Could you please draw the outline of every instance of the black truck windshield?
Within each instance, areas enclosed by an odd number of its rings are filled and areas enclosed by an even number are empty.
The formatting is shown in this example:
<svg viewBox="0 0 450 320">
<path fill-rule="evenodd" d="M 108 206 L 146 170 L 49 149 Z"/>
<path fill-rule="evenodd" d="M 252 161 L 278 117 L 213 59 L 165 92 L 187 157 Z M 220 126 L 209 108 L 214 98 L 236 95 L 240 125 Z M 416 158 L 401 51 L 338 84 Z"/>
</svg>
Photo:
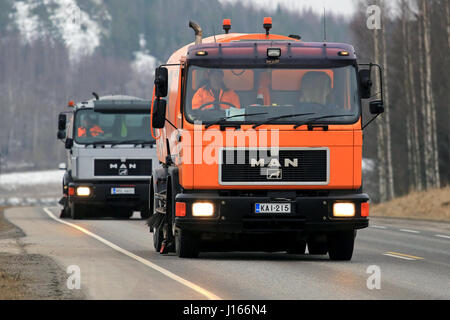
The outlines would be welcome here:
<svg viewBox="0 0 450 320">
<path fill-rule="evenodd" d="M 128 143 L 133 144 L 152 143 L 153 139 L 150 130 L 150 114 L 115 114 L 94 112 L 94 109 L 83 109 L 77 111 L 75 115 L 74 126 L 74 135 L 76 143 L 85 144 L 115 144 Z"/>
<path fill-rule="evenodd" d="M 260 68 L 238 69 L 222 68 L 224 69 L 190 66 L 188 75 L 185 108 L 185 113 L 188 121 L 209 124 L 230 122 L 255 124 L 262 123 L 272 123 L 294 124 L 305 121 L 325 123 L 353 123 L 357 121 L 360 113 L 359 99 L 355 68 L 350 66 L 322 69 L 294 69 Z"/>
</svg>

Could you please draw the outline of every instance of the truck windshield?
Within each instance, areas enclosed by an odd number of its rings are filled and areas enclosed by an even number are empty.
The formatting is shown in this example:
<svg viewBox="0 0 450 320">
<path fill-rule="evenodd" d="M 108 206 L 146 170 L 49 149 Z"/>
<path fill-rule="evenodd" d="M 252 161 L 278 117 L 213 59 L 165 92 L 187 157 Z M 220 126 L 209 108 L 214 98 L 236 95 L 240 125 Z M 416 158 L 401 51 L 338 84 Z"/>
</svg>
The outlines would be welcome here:
<svg viewBox="0 0 450 320">
<path fill-rule="evenodd" d="M 83 109 L 77 111 L 75 115 L 74 128 L 74 136 L 76 142 L 82 144 L 105 143 L 110 144 L 131 143 L 135 144 L 140 143 L 152 143 L 154 140 L 151 135 L 150 128 L 150 114 L 110 114 L 95 112 L 91 109 Z"/>
<path fill-rule="evenodd" d="M 270 123 L 297 124 L 305 121 L 325 123 L 355 123 L 359 117 L 360 109 L 355 67 L 350 66 L 322 69 L 313 69 L 251 68 L 247 69 L 215 68 L 207 68 L 195 66 L 191 66 L 188 73 L 185 108 L 185 115 L 189 122 L 201 122 L 205 124 L 233 122 L 234 123 Z"/>
</svg>

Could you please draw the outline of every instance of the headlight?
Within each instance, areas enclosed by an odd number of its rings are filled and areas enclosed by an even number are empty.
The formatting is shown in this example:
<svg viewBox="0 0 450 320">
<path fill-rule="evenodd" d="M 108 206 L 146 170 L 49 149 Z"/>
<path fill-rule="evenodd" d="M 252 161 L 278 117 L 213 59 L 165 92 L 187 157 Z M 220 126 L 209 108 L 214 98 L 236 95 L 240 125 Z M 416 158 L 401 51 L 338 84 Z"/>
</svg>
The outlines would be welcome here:
<svg viewBox="0 0 450 320">
<path fill-rule="evenodd" d="M 333 208 L 333 216 L 338 217 L 353 217 L 355 214 L 355 207 L 354 203 L 346 203 L 343 202 L 339 203 L 334 203 Z"/>
<path fill-rule="evenodd" d="M 195 216 L 200 217 L 204 217 L 213 216 L 214 212 L 214 207 L 212 203 L 208 202 L 197 202 L 193 204 L 192 209 L 192 215 Z"/>
<path fill-rule="evenodd" d="M 89 187 L 77 187 L 76 192 L 78 196 L 89 196 L 91 192 Z"/>
</svg>

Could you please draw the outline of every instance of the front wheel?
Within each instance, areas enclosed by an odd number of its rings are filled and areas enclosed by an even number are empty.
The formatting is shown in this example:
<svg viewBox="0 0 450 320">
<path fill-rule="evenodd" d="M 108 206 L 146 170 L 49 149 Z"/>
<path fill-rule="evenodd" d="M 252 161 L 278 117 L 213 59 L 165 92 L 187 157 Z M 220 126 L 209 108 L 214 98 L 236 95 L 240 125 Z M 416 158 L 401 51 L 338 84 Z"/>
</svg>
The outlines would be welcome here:
<svg viewBox="0 0 450 320">
<path fill-rule="evenodd" d="M 150 210 L 148 209 L 142 209 L 140 213 L 142 221 L 143 220 L 148 219 L 150 216 Z"/>
<path fill-rule="evenodd" d="M 161 228 L 155 227 L 153 230 L 153 242 L 154 248 L 156 252 L 160 252 L 163 240 L 164 240 L 163 233 Z"/>
<path fill-rule="evenodd" d="M 83 219 L 86 215 L 87 209 L 85 205 L 83 205 L 75 203 L 71 203 L 70 208 L 70 214 L 72 219 Z"/>
<path fill-rule="evenodd" d="M 330 233 L 328 236 L 328 246 L 329 256 L 331 260 L 346 261 L 351 260 L 353 252 L 356 232 L 352 230 L 350 231 L 342 231 Z"/>
<path fill-rule="evenodd" d="M 188 231 L 178 230 L 175 235 L 175 240 L 176 254 L 181 258 L 196 258 L 199 254 L 199 239 L 198 235 Z"/>
<path fill-rule="evenodd" d="M 296 241 L 295 243 L 294 241 L 286 251 L 289 254 L 305 254 L 306 248 L 306 241 Z"/>
</svg>

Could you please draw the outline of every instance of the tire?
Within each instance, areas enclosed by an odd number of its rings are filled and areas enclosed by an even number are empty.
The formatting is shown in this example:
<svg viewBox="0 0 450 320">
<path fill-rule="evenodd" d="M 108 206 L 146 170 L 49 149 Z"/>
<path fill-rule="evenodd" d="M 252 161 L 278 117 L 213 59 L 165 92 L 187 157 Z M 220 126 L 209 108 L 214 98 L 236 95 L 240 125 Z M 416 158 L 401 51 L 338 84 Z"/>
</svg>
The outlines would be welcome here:
<svg viewBox="0 0 450 320">
<path fill-rule="evenodd" d="M 194 258 L 198 257 L 199 253 L 199 240 L 198 236 L 188 231 L 178 230 L 175 235 L 175 246 L 176 254 L 181 258 Z"/>
<path fill-rule="evenodd" d="M 150 210 L 148 209 L 144 209 L 140 211 L 141 219 L 142 220 L 148 219 L 150 216 Z"/>
<path fill-rule="evenodd" d="M 71 218 L 75 220 L 82 219 L 86 216 L 87 210 L 85 205 L 78 204 L 74 203 L 71 203 L 70 206 L 70 214 Z"/>
<path fill-rule="evenodd" d="M 133 215 L 133 210 L 125 208 L 119 208 L 115 210 L 114 211 L 114 217 L 116 217 L 120 219 L 126 219 L 124 220 L 130 219 Z"/>
<path fill-rule="evenodd" d="M 329 256 L 331 260 L 342 261 L 347 261 L 351 260 L 354 248 L 354 244 L 356 235 L 356 231 L 350 230 L 352 231 L 342 231 L 330 233 L 328 236 L 328 240 Z"/>
<path fill-rule="evenodd" d="M 155 251 L 159 253 L 161 249 L 161 247 L 163 240 L 163 234 L 162 230 L 159 229 L 161 228 L 154 228 L 153 233 L 153 243 Z"/>
<path fill-rule="evenodd" d="M 305 254 L 306 248 L 306 241 L 295 241 L 297 242 L 293 242 L 292 245 L 285 251 L 289 254 Z"/>
<path fill-rule="evenodd" d="M 323 255 L 327 254 L 328 250 L 328 247 L 326 242 L 308 241 L 308 253 L 311 255 Z"/>
<path fill-rule="evenodd" d="M 61 208 L 60 218 L 70 218 L 71 216 L 71 212 L 70 207 L 68 203 L 68 200 L 66 200 L 66 201 L 62 209 Z"/>
</svg>

